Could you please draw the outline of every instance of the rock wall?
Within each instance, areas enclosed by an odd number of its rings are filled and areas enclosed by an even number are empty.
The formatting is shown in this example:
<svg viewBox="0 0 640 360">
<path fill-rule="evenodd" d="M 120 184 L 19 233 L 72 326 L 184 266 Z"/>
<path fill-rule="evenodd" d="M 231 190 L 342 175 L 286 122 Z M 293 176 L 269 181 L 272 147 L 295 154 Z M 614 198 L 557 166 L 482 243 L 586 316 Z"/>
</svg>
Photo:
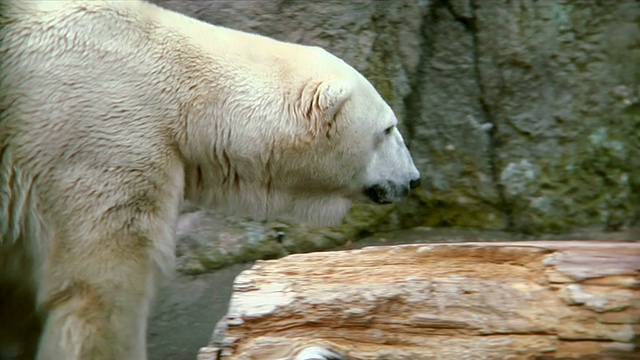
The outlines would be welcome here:
<svg viewBox="0 0 640 360">
<path fill-rule="evenodd" d="M 208 1 L 154 0 L 158 4 L 218 25 L 264 34 L 282 40 L 322 46 L 354 66 L 370 79 L 395 110 L 424 180 L 424 188 L 411 199 L 386 212 L 367 228 L 372 231 L 413 226 L 455 226 L 532 232 L 565 230 L 573 226 L 595 225 L 615 229 L 637 221 L 640 210 L 640 30 L 640 4 L 636 1 L 544 1 L 524 0 L 502 1 L 442 0 L 427 1 Z M 367 214 L 372 210 L 361 206 L 357 214 Z"/>
</svg>

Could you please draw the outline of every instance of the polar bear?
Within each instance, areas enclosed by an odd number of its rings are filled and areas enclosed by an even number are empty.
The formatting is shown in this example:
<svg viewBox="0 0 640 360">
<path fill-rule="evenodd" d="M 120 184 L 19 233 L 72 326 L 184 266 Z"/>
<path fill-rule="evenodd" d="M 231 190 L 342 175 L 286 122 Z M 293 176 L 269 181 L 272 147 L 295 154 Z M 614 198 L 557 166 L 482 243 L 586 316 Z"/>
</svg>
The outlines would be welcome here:
<svg viewBox="0 0 640 360">
<path fill-rule="evenodd" d="M 105 359 L 145 359 L 146 320 L 157 285 L 174 267 L 174 233 L 180 205 L 184 199 L 222 209 L 228 209 L 266 218 L 283 215 L 320 223 L 338 222 L 354 200 L 384 204 L 400 200 L 419 183 L 419 174 L 399 132 L 393 112 L 367 80 L 349 65 L 320 48 L 282 42 L 265 37 L 210 25 L 141 1 L 38 1 L 4 0 L 0 22 L 0 275 L 1 283 L 11 281 L 33 289 L 35 305 L 44 322 L 37 352 L 38 360 Z"/>
</svg>

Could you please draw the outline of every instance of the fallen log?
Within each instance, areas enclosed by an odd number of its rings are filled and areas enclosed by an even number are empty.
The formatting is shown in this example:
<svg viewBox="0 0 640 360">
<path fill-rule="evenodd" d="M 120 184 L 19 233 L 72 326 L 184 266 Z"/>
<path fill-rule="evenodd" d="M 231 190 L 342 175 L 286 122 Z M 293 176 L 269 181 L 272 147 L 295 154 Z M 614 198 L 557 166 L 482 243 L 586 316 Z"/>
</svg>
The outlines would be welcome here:
<svg viewBox="0 0 640 360">
<path fill-rule="evenodd" d="M 292 255 L 279 260 L 261 261 L 237 277 L 228 314 L 219 324 L 210 345 L 201 349 L 198 360 L 227 359 L 317 359 L 301 354 L 311 346 L 327 347 L 349 359 L 609 359 L 640 359 L 640 243 L 620 242 L 531 242 L 434 244 L 373 247 L 356 250 Z"/>
</svg>

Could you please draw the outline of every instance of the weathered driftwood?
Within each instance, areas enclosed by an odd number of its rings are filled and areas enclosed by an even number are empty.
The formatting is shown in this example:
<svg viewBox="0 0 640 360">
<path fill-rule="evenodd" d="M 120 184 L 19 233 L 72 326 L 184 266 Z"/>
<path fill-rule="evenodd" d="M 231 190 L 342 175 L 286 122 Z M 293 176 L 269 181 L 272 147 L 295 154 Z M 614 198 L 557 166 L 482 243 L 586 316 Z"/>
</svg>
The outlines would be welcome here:
<svg viewBox="0 0 640 360">
<path fill-rule="evenodd" d="M 219 326 L 211 345 L 201 349 L 199 359 L 233 359 L 294 359 L 301 350 L 312 345 L 328 346 L 352 359 L 640 359 L 640 243 L 571 241 L 567 242 L 534 242 L 435 244 L 374 247 L 359 250 L 292 255 L 280 260 L 260 262 L 236 278 L 230 310 Z"/>
</svg>

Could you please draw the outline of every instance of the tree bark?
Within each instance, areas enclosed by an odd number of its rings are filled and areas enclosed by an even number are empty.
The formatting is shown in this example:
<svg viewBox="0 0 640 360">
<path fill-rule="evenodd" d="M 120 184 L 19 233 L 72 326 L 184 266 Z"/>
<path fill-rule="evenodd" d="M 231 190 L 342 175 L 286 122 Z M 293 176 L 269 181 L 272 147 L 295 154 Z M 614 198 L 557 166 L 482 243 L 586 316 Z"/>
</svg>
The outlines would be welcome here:
<svg viewBox="0 0 640 360">
<path fill-rule="evenodd" d="M 326 346 L 353 359 L 639 359 L 640 299 L 640 243 L 567 241 L 563 242 L 532 242 L 433 244 L 374 247 L 357 250 L 292 255 L 280 260 L 261 261 L 236 278 L 229 312 L 218 326 L 210 345 L 201 349 L 199 359 L 292 359 L 305 347 L 316 345 Z"/>
</svg>

